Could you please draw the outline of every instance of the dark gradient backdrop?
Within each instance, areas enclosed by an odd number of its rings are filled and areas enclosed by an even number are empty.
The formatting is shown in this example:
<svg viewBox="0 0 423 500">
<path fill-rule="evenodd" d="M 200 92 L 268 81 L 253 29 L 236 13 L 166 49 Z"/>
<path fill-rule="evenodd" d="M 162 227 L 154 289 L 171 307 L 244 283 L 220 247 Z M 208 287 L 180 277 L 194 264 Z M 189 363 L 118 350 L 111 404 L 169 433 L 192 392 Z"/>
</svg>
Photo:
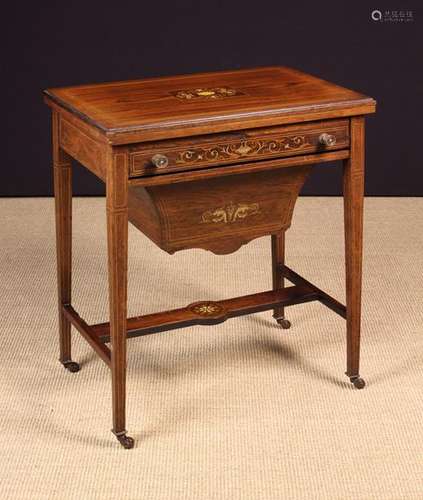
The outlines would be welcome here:
<svg viewBox="0 0 423 500">
<path fill-rule="evenodd" d="M 382 3 L 325 1 L 303 3 L 278 0 L 256 2 L 240 1 L 194 1 L 148 2 L 140 0 L 131 2 L 86 1 L 82 2 L 9 2 L 2 6 L 2 76 L 2 153 L 0 196 L 43 196 L 52 194 L 50 163 L 50 111 L 42 102 L 41 89 L 48 87 L 277 64 L 291 66 L 372 96 L 378 101 L 378 113 L 367 120 L 367 162 L 366 195 L 423 195 L 423 167 L 421 157 L 423 96 L 423 22 L 417 2 Z M 331 195 L 340 193 L 340 169 L 330 165 L 317 168 L 303 190 L 305 194 Z M 102 183 L 78 166 L 73 177 L 75 194 L 92 195 L 104 193 Z M 412 11 L 413 22 L 374 22 L 370 16 L 373 9 L 384 11 Z"/>
</svg>

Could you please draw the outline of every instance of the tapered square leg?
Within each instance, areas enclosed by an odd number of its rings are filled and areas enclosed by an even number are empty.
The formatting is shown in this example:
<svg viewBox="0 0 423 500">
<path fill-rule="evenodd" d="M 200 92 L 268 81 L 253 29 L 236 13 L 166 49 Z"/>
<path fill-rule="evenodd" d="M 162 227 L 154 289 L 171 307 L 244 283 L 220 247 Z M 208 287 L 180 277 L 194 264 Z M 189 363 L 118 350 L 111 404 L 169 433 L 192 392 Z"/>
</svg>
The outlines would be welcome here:
<svg viewBox="0 0 423 500">
<path fill-rule="evenodd" d="M 71 302 L 71 277 L 72 255 L 72 171 L 71 158 L 59 146 L 59 115 L 54 111 L 52 117 L 53 145 L 53 164 L 55 207 L 57 271 L 58 293 L 59 331 L 60 361 L 70 372 L 79 372 L 79 365 L 71 360 L 71 325 L 68 319 L 63 315 L 62 306 Z"/>
<path fill-rule="evenodd" d="M 109 298 L 110 320 L 111 354 L 112 392 L 113 416 L 113 432 L 121 444 L 126 448 L 132 448 L 134 444 L 133 439 L 126 435 L 126 350 L 127 293 L 128 218 L 127 197 L 128 169 L 126 154 L 115 153 L 111 150 L 109 156 L 107 170 L 106 191 L 108 250 Z"/>
<path fill-rule="evenodd" d="M 285 231 L 281 231 L 280 233 L 271 235 L 272 261 L 272 274 L 273 290 L 276 290 L 284 288 L 284 278 L 281 272 L 281 266 L 283 266 L 285 262 Z M 288 330 L 292 324 L 285 318 L 285 310 L 283 306 L 280 306 L 274 309 L 273 316 L 281 327 Z"/>
<path fill-rule="evenodd" d="M 344 203 L 345 249 L 346 275 L 347 343 L 347 369 L 346 374 L 357 388 L 363 388 L 365 383 L 359 374 L 360 346 L 361 302 L 362 274 L 363 209 L 364 191 L 364 143 L 365 139 L 364 132 L 364 117 L 352 117 L 351 122 L 351 157 L 344 161 L 344 174 L 343 181 Z"/>
</svg>

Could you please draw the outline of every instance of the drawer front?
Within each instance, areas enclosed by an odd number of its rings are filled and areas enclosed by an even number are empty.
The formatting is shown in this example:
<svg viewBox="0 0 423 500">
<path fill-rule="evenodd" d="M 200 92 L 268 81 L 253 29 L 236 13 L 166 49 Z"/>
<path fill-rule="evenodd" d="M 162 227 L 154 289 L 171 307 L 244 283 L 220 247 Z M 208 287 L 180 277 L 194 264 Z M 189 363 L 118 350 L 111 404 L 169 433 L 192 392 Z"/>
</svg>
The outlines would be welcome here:
<svg viewBox="0 0 423 500">
<path fill-rule="evenodd" d="M 158 175 L 173 172 L 203 168 L 245 162 L 341 149 L 349 148 L 349 120 L 328 120 L 320 122 L 312 122 L 307 124 L 246 130 L 233 133 L 208 135 L 191 138 L 151 143 L 144 143 L 130 147 L 130 177 L 137 177 L 147 175 Z"/>
</svg>

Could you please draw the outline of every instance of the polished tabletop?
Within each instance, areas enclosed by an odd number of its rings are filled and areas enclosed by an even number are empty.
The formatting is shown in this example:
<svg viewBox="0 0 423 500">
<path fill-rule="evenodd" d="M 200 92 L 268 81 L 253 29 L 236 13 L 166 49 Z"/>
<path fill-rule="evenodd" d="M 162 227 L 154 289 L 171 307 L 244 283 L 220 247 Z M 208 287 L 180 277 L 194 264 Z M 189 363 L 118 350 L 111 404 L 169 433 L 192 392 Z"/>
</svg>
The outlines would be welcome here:
<svg viewBox="0 0 423 500">
<path fill-rule="evenodd" d="M 139 131 L 150 132 L 178 129 L 177 135 L 181 137 L 181 129 L 201 134 L 200 128 L 211 125 L 223 130 L 277 123 L 308 120 L 315 114 L 316 119 L 329 116 L 336 112 L 338 117 L 373 112 L 375 103 L 373 99 L 356 92 L 287 67 L 263 67 L 251 69 L 155 78 L 48 89 L 44 92 L 48 98 L 107 134 L 119 134 Z"/>
</svg>

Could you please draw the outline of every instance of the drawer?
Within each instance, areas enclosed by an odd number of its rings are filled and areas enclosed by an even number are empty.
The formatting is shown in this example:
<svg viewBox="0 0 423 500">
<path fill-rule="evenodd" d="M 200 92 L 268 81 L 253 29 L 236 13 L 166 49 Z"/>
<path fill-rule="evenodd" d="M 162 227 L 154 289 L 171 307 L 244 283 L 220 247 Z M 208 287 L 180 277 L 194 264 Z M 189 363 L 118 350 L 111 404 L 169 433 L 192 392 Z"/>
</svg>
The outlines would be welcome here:
<svg viewBox="0 0 423 500">
<path fill-rule="evenodd" d="M 348 148 L 349 144 L 349 119 L 341 120 L 327 120 L 319 122 L 311 122 L 300 125 L 293 125 L 246 130 L 222 134 L 214 134 L 181 139 L 160 141 L 152 143 L 142 143 L 129 147 L 129 171 L 130 177 L 136 177 L 148 175 L 158 175 L 173 172 L 189 170 L 283 157 Z"/>
</svg>

